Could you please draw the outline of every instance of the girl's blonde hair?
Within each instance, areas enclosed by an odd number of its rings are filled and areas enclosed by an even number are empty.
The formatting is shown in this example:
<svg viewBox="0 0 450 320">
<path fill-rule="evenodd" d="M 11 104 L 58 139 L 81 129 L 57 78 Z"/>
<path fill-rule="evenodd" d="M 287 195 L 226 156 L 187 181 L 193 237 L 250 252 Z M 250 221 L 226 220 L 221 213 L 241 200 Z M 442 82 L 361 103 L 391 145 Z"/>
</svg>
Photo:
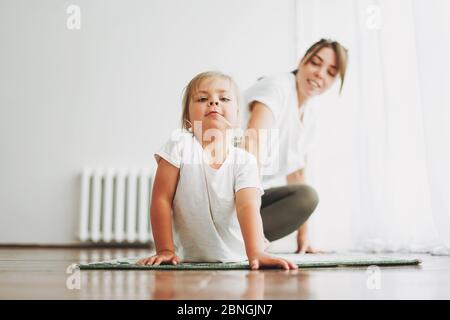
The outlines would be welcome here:
<svg viewBox="0 0 450 320">
<path fill-rule="evenodd" d="M 199 86 L 202 81 L 207 79 L 214 78 L 220 78 L 228 80 L 235 96 L 237 100 L 237 118 L 239 122 L 239 111 L 242 104 L 242 98 L 238 87 L 236 83 L 231 76 L 230 76 L 218 71 L 208 71 L 199 74 L 194 77 L 183 90 L 182 107 L 183 108 L 181 121 L 181 125 L 183 129 L 189 129 L 190 125 L 189 112 L 189 105 L 191 101 L 193 94 L 197 91 Z"/>
<path fill-rule="evenodd" d="M 304 64 L 308 63 L 316 53 L 325 47 L 330 48 L 335 52 L 337 60 L 337 66 L 338 72 L 341 82 L 339 92 L 341 94 L 344 83 L 347 65 L 348 57 L 348 50 L 337 41 L 334 41 L 330 39 L 322 39 L 312 45 L 306 52 L 302 59 Z M 294 70 L 294 74 L 296 74 L 298 70 Z"/>
</svg>

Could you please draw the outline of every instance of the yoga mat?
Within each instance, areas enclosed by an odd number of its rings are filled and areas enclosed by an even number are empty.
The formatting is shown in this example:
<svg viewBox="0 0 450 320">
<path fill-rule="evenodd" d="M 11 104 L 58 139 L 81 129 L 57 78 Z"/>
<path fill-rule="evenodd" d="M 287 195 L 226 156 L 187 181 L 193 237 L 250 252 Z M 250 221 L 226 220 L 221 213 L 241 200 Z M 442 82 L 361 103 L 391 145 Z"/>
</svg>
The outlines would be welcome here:
<svg viewBox="0 0 450 320">
<path fill-rule="evenodd" d="M 376 265 L 381 266 L 417 265 L 421 263 L 419 259 L 401 256 L 384 256 L 369 254 L 308 254 L 304 255 L 294 254 L 273 254 L 277 256 L 288 259 L 295 263 L 300 268 L 327 267 L 356 267 Z M 250 269 L 247 262 L 229 263 L 181 263 L 177 265 L 163 265 L 155 266 L 147 265 L 143 266 L 135 263 L 142 257 L 132 257 L 126 258 L 95 262 L 78 264 L 79 269 L 120 269 L 118 270 L 131 269 L 164 270 L 246 270 Z"/>
</svg>

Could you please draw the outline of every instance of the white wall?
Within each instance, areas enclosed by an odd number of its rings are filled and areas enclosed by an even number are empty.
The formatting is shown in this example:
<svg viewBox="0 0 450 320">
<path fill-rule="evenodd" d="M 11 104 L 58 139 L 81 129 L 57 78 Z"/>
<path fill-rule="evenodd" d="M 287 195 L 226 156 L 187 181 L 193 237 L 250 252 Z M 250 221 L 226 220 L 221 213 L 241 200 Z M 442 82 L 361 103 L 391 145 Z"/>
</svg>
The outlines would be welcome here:
<svg viewBox="0 0 450 320">
<path fill-rule="evenodd" d="M 146 167 L 153 163 L 152 153 L 179 123 L 181 90 L 196 73 L 210 69 L 219 69 L 234 76 L 241 88 L 248 87 L 258 76 L 292 69 L 296 64 L 295 0 L 213 0 L 89 1 L 27 0 L 0 0 L 0 221 L 0 243 L 67 244 L 77 242 L 79 187 L 79 174 L 83 166 Z M 71 3 L 81 7 L 81 30 L 67 30 L 66 25 L 66 9 Z"/>
</svg>

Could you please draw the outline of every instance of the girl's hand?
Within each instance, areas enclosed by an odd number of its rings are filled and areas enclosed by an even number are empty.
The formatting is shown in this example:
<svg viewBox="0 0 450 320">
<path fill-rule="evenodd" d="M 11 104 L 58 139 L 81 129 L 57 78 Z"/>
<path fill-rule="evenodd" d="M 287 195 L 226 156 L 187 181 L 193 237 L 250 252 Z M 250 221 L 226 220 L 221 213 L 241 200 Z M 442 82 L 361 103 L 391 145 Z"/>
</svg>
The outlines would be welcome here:
<svg viewBox="0 0 450 320">
<path fill-rule="evenodd" d="M 154 265 L 156 266 L 162 264 L 172 264 L 177 265 L 180 261 L 179 257 L 175 255 L 176 254 L 168 250 L 163 250 L 157 254 L 147 258 L 140 259 L 137 263 L 139 265 Z"/>
<path fill-rule="evenodd" d="M 292 270 L 298 269 L 297 265 L 288 260 L 272 256 L 268 254 L 263 252 L 249 257 L 249 263 L 251 270 L 255 270 L 266 267 L 279 268 L 287 270 L 294 269 Z"/>
</svg>

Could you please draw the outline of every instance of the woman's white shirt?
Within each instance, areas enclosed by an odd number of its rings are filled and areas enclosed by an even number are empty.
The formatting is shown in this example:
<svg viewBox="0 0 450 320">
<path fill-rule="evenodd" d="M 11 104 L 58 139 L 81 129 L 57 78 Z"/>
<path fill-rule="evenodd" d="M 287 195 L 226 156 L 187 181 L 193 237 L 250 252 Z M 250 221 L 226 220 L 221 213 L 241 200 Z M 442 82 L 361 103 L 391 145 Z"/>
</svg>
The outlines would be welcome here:
<svg viewBox="0 0 450 320">
<path fill-rule="evenodd" d="M 253 102 L 257 101 L 267 106 L 273 114 L 274 122 L 271 130 L 266 135 L 267 139 L 265 144 L 267 148 L 265 161 L 261 166 L 261 172 L 263 179 L 263 184 L 264 188 L 270 187 L 273 180 L 287 175 L 305 167 L 306 159 L 306 155 L 314 143 L 316 134 L 315 129 L 316 115 L 313 109 L 304 104 L 300 110 L 298 106 L 298 101 L 296 85 L 296 76 L 292 73 L 283 73 L 273 76 L 265 77 L 258 81 L 251 87 L 244 92 L 244 99 L 246 107 L 243 116 L 243 127 L 245 128 L 248 122 L 250 116 L 249 105 Z M 301 121 L 301 112 L 303 112 L 303 118 Z"/>
</svg>

